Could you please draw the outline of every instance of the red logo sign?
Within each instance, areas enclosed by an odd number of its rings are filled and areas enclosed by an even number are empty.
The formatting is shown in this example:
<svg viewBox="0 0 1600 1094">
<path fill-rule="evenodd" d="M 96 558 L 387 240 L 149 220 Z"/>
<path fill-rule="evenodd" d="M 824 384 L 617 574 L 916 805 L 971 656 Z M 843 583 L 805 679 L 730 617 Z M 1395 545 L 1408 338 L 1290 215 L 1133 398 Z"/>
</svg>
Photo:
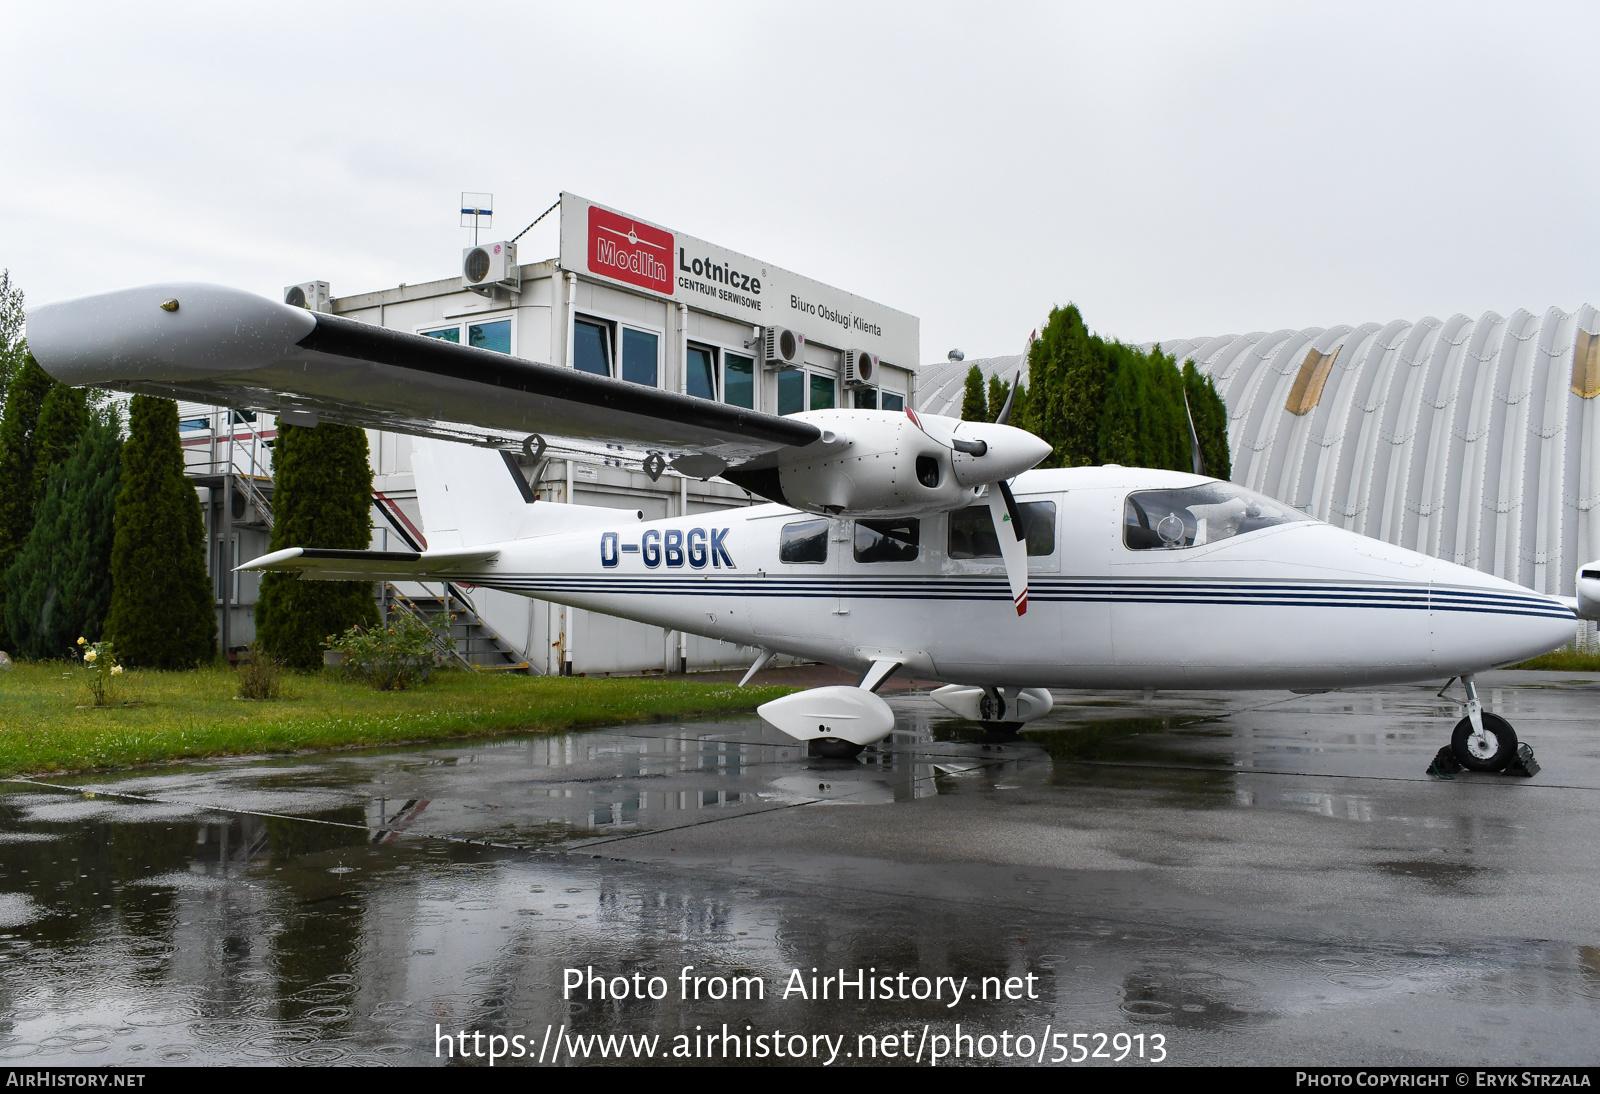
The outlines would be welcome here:
<svg viewBox="0 0 1600 1094">
<path fill-rule="evenodd" d="M 675 240 L 671 234 L 592 205 L 588 214 L 588 267 L 590 272 L 671 296 L 674 288 L 672 261 Z"/>
</svg>

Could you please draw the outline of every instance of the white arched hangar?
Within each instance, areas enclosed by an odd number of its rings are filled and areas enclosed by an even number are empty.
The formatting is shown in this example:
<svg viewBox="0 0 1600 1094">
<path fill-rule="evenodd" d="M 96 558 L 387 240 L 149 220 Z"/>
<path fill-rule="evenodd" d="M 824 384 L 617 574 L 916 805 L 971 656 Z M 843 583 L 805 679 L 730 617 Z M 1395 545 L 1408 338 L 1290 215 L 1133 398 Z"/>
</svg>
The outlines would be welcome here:
<svg viewBox="0 0 1600 1094">
<path fill-rule="evenodd" d="M 1481 316 L 1292 330 L 1163 343 L 1164 350 L 1210 374 L 1229 411 L 1232 478 L 1335 525 L 1488 572 L 1543 593 L 1573 595 L 1576 567 L 1600 556 L 1600 448 L 1596 444 L 1596 396 L 1600 394 L 1600 325 L 1592 305 L 1570 314 L 1553 307 L 1538 316 L 1520 309 L 1507 318 L 1491 312 Z"/>
</svg>

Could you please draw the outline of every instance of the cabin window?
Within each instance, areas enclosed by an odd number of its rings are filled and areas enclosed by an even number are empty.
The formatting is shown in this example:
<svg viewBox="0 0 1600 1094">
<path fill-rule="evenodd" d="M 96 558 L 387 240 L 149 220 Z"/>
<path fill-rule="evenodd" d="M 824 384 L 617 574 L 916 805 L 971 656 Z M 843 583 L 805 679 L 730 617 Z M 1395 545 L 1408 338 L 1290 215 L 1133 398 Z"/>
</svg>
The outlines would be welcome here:
<svg viewBox="0 0 1600 1094">
<path fill-rule="evenodd" d="M 919 554 L 920 520 L 912 518 L 887 520 L 859 520 L 855 523 L 854 546 L 854 558 L 859 563 L 902 562 L 915 561 Z"/>
<path fill-rule="evenodd" d="M 827 559 L 828 531 L 829 522 L 825 518 L 788 524 L 782 527 L 780 539 L 780 561 L 784 563 L 825 563 Z"/>
<path fill-rule="evenodd" d="M 1231 483 L 1215 482 L 1182 489 L 1140 491 L 1129 495 L 1125 502 L 1124 539 L 1130 550 L 1177 549 L 1204 545 L 1270 527 L 1313 519 L 1296 509 Z"/>
<path fill-rule="evenodd" d="M 999 558 L 1002 554 L 988 505 L 978 505 L 956 510 L 950 514 L 948 546 L 949 557 L 956 559 Z M 1019 502 L 1018 506 L 1026 531 L 1028 556 L 1048 556 L 1055 552 L 1056 505 L 1051 501 Z"/>
</svg>

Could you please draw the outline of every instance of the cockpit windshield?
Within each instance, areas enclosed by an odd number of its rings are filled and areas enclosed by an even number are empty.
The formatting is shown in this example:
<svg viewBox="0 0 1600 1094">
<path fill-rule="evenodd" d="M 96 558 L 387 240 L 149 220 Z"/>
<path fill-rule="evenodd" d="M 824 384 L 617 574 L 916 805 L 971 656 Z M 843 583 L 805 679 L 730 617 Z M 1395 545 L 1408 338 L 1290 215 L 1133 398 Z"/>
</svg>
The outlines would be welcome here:
<svg viewBox="0 0 1600 1094">
<path fill-rule="evenodd" d="M 1300 511 L 1232 483 L 1214 482 L 1181 489 L 1139 491 L 1126 497 L 1124 528 L 1125 545 L 1132 550 L 1176 549 L 1200 546 L 1265 528 L 1314 519 Z"/>
</svg>

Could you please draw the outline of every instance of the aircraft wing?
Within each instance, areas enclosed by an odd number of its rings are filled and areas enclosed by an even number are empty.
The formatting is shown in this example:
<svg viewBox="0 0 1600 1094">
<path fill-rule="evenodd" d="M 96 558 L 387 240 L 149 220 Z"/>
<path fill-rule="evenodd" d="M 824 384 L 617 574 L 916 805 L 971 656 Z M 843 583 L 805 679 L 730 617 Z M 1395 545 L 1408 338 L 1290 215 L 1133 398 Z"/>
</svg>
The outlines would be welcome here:
<svg viewBox="0 0 1600 1094">
<path fill-rule="evenodd" d="M 278 413 L 290 422 L 319 420 L 510 447 L 537 433 L 688 456 L 696 475 L 717 474 L 717 466 L 770 465 L 772 453 L 821 442 L 824 432 L 812 424 L 285 305 L 239 290 L 197 283 L 168 283 L 119 291 L 37 307 L 27 317 L 28 346 L 43 368 L 60 382 Z"/>
<path fill-rule="evenodd" d="M 478 563 L 491 561 L 497 557 L 498 549 L 471 548 L 422 552 L 350 550 L 294 547 L 264 555 L 240 566 L 236 570 L 266 570 L 295 572 L 304 580 L 447 580 L 462 576 L 458 571 L 474 571 Z"/>
</svg>

